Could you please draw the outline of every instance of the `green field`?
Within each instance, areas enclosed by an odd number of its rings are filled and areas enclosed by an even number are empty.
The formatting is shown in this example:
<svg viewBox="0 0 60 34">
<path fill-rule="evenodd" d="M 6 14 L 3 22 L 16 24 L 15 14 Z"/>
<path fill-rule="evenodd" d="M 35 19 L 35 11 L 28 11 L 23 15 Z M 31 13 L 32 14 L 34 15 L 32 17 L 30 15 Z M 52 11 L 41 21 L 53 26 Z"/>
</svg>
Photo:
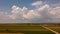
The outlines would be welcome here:
<svg viewBox="0 0 60 34">
<path fill-rule="evenodd" d="M 53 32 L 48 29 L 47 29 L 41 26 L 44 26 L 51 29 L 52 30 L 57 32 L 60 33 L 60 25 L 58 24 L 0 24 L 0 34 L 57 34 Z"/>
</svg>

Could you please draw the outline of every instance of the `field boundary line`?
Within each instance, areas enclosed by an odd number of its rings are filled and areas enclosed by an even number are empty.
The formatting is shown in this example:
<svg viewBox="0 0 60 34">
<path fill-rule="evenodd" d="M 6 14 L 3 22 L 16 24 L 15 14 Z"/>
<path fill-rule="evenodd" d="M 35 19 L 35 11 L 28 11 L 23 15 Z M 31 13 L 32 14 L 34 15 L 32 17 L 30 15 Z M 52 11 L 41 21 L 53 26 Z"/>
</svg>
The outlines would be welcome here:
<svg viewBox="0 0 60 34">
<path fill-rule="evenodd" d="M 57 32 L 47 27 L 40 25 L 40 26 L 53 32 L 57 34 L 60 34 L 60 33 Z"/>
</svg>

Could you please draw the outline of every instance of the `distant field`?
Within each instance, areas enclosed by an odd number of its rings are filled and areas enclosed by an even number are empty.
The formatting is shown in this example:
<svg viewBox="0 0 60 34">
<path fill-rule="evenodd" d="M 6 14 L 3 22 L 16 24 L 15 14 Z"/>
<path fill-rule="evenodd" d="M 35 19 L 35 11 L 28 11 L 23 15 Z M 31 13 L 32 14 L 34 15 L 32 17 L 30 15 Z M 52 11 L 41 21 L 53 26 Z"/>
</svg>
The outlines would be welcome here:
<svg viewBox="0 0 60 34">
<path fill-rule="evenodd" d="M 51 28 L 50 29 L 59 33 L 60 33 L 60 25 L 58 24 L 0 24 L 0 34 L 55 34 L 55 33 L 45 28 L 44 27 Z M 45 26 L 43 27 L 41 26 Z"/>
<path fill-rule="evenodd" d="M 52 24 L 48 25 L 44 25 L 44 26 L 49 28 L 60 33 L 60 24 Z"/>
</svg>

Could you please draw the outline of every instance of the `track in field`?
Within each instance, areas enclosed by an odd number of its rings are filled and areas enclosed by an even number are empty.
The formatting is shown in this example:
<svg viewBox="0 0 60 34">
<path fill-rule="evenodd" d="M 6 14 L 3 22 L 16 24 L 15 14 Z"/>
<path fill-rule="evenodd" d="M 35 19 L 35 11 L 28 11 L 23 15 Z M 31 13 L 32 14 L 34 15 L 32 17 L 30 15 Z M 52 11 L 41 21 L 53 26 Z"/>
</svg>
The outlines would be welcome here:
<svg viewBox="0 0 60 34">
<path fill-rule="evenodd" d="M 39 25 L 0 25 L 0 34 L 55 34 L 55 33 Z"/>
<path fill-rule="evenodd" d="M 47 29 L 56 34 L 60 34 L 60 33 L 49 28 L 41 25 L 40 26 Z"/>
<path fill-rule="evenodd" d="M 50 24 L 46 25 L 46 24 L 41 26 L 43 26 L 43 27 L 57 34 L 60 34 L 60 24 L 52 24 L 48 25 Z"/>
</svg>

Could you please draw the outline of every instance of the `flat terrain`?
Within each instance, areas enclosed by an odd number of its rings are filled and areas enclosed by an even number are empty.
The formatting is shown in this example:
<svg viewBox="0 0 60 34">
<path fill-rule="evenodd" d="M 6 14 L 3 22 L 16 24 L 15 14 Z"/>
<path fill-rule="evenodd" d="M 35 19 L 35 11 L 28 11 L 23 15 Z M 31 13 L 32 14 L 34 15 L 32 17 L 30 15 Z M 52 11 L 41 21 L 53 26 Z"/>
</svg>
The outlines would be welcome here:
<svg viewBox="0 0 60 34">
<path fill-rule="evenodd" d="M 55 32 L 57 32 L 60 33 L 60 25 L 59 24 L 0 24 L 0 34 L 56 34 Z M 50 29 L 52 30 L 55 31 L 55 32 L 53 32 L 49 30 Z M 44 27 L 41 27 L 44 26 Z M 49 28 L 49 29 L 46 28 Z M 47 27 L 45 28 L 45 27 Z"/>
<path fill-rule="evenodd" d="M 60 24 L 52 24 L 48 25 L 50 24 L 46 25 L 46 23 L 44 26 L 53 30 L 59 33 L 60 33 Z"/>
</svg>

